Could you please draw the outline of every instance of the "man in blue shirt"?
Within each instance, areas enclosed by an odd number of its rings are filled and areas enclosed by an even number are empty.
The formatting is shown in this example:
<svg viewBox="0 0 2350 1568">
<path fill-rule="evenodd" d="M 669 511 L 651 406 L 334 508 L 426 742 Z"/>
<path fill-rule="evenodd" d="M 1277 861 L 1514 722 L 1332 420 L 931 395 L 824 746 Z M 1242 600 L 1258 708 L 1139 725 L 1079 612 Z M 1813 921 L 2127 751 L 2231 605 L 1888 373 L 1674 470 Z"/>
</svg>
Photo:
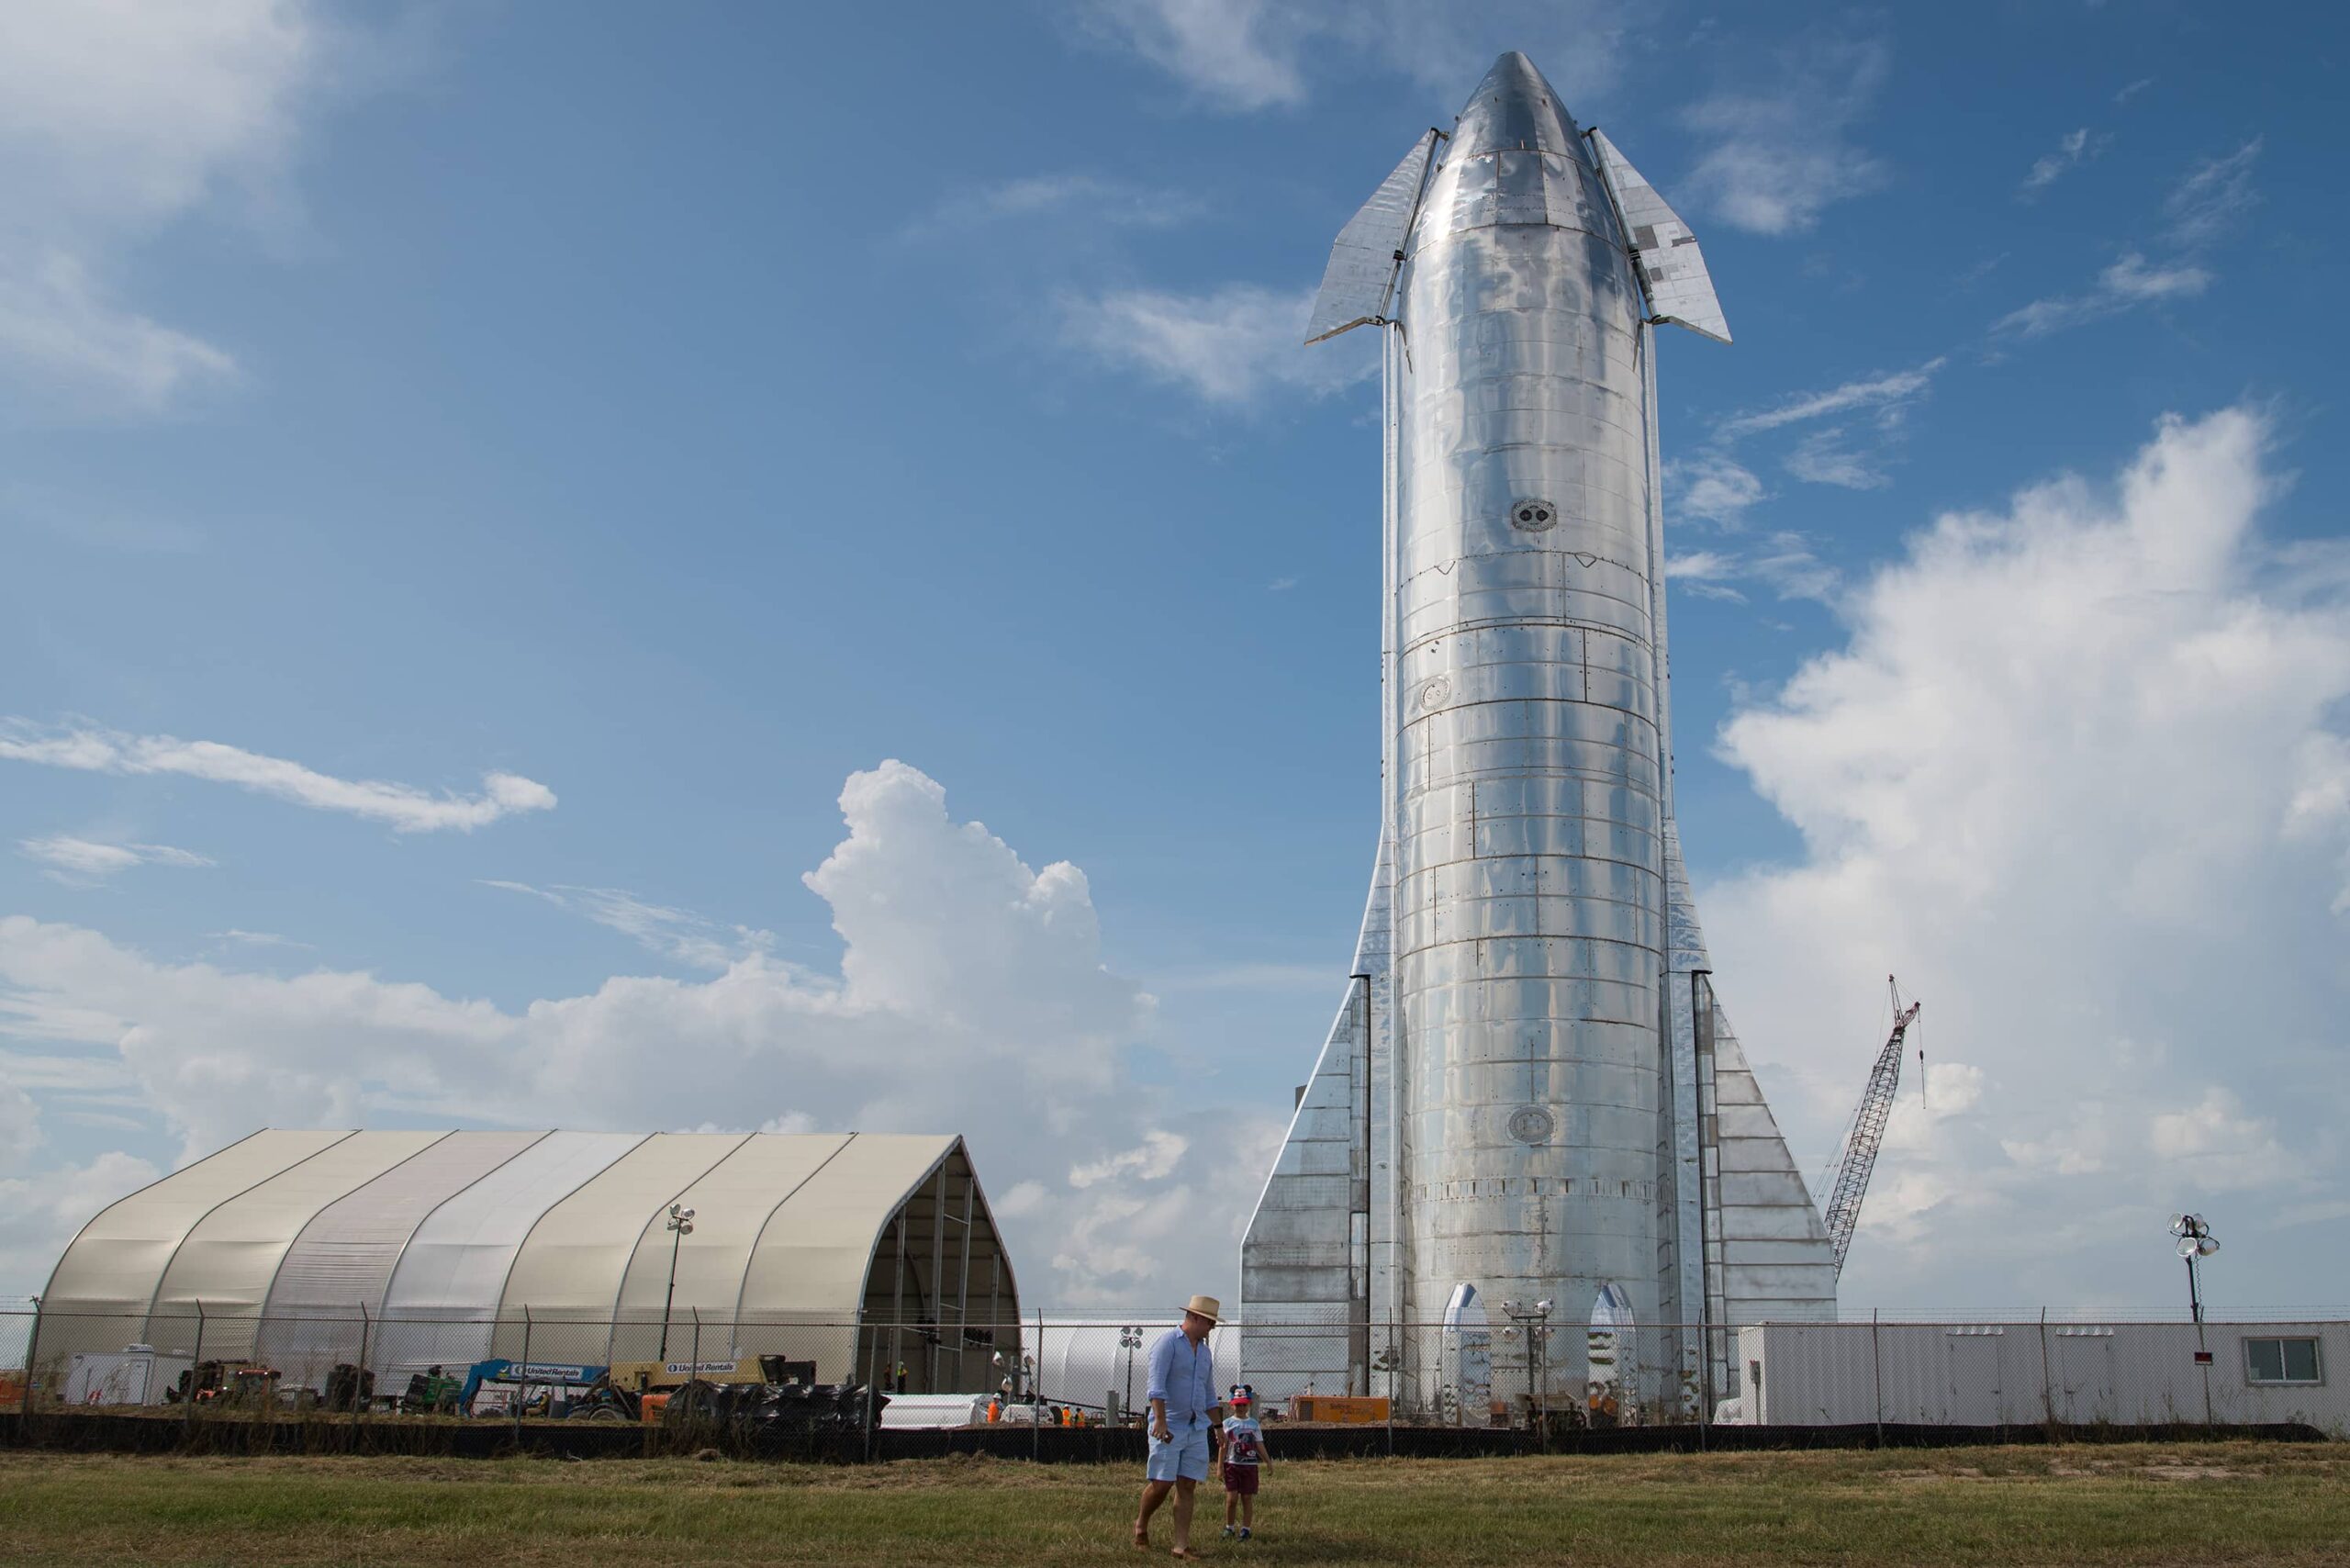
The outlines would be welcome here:
<svg viewBox="0 0 2350 1568">
<path fill-rule="evenodd" d="M 1216 1385 L 1209 1337 L 1220 1314 L 1220 1302 L 1210 1296 L 1193 1295 L 1180 1326 L 1160 1337 L 1150 1350 L 1147 1395 L 1150 1412 L 1147 1483 L 1134 1532 L 1135 1545 L 1147 1548 L 1149 1520 L 1171 1490 L 1175 1493 L 1173 1555 L 1188 1559 L 1196 1484 L 1207 1476 Z"/>
</svg>

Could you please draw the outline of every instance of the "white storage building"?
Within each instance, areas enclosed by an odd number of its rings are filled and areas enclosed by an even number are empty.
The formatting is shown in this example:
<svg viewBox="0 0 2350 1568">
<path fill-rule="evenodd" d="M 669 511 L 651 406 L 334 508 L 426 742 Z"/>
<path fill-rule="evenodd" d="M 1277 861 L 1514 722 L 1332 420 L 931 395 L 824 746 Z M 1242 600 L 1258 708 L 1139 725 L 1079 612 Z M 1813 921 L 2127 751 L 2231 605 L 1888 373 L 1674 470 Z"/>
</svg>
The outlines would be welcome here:
<svg viewBox="0 0 2350 1568">
<path fill-rule="evenodd" d="M 557 1131 L 269 1130 L 261 1131 L 111 1205 L 83 1228 L 58 1265 L 42 1297 L 36 1365 L 62 1368 L 73 1353 L 151 1344 L 164 1356 L 264 1361 L 295 1384 L 320 1386 L 336 1363 L 364 1361 L 382 1381 L 438 1365 L 456 1370 L 488 1357 L 585 1366 L 657 1358 L 721 1361 L 767 1353 L 816 1363 L 820 1381 L 863 1379 L 905 1365 L 910 1393 L 992 1388 L 1002 1332 L 1020 1317 L 1015 1277 L 961 1138 L 941 1135 L 611 1134 Z M 691 1235 L 674 1238 L 666 1220 L 673 1203 L 695 1210 Z"/>
</svg>

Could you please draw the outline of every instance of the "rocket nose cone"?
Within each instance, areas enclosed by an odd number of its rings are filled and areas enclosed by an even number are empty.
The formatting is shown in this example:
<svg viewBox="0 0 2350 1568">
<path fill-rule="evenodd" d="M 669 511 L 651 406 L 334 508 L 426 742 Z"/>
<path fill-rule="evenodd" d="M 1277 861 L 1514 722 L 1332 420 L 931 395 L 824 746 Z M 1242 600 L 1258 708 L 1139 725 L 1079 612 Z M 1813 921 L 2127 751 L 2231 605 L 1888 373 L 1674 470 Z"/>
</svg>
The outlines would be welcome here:
<svg viewBox="0 0 2350 1568">
<path fill-rule="evenodd" d="M 1454 151 L 1470 154 L 1498 150 L 1533 149 L 1572 155 L 1580 152 L 1580 135 L 1554 89 L 1525 54 L 1514 50 L 1501 54 L 1464 106 L 1454 132 Z"/>
</svg>

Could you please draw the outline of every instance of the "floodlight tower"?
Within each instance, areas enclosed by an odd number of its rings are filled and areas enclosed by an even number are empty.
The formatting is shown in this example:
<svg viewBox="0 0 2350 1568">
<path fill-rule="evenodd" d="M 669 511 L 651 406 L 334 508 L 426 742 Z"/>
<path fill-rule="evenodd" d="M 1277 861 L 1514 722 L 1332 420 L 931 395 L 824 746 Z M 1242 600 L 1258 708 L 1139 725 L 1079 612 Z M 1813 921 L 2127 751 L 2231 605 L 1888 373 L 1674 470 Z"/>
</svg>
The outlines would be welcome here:
<svg viewBox="0 0 2350 1568">
<path fill-rule="evenodd" d="M 1132 1383 L 1136 1351 L 1142 1346 L 1144 1335 L 1140 1325 L 1127 1325 L 1120 1327 L 1119 1347 L 1125 1351 L 1125 1380 L 1124 1404 L 1121 1408 L 1122 1419 L 1132 1412 Z"/>
<path fill-rule="evenodd" d="M 673 1235 L 672 1257 L 669 1268 L 658 1359 L 666 1363 L 679 1248 L 684 1236 L 692 1232 L 695 1209 L 674 1202 L 669 1207 L 666 1227 Z"/>
<path fill-rule="evenodd" d="M 2168 1230 L 2177 1239 L 2176 1252 L 2186 1263 L 2189 1281 L 2192 1320 L 2199 1327 L 2203 1322 L 2203 1310 L 2200 1303 L 2198 1267 L 2199 1260 L 2215 1254 L 2221 1248 L 2202 1216 L 2192 1214 L 2177 1214 L 2172 1216 Z"/>
</svg>

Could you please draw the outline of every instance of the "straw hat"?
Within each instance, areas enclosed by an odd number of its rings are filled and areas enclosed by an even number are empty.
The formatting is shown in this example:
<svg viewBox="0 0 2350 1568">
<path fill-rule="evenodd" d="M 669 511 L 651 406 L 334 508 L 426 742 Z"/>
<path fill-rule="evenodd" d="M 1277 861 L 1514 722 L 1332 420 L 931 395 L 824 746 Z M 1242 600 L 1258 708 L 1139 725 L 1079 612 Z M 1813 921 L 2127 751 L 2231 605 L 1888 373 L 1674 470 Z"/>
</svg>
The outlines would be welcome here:
<svg viewBox="0 0 2350 1568">
<path fill-rule="evenodd" d="M 1202 1294 L 1195 1294 L 1191 1298 L 1186 1309 L 1187 1313 L 1202 1316 L 1213 1324 L 1220 1319 L 1220 1303 L 1216 1297 Z"/>
</svg>

